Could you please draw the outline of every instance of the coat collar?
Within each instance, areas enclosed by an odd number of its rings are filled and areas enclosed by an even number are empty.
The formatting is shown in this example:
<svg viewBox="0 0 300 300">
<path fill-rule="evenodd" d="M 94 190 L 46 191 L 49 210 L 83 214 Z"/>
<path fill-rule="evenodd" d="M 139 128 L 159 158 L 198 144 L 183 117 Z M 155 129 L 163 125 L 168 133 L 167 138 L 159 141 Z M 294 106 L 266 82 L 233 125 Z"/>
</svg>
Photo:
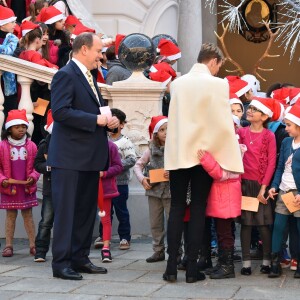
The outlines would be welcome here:
<svg viewBox="0 0 300 300">
<path fill-rule="evenodd" d="M 210 75 L 211 75 L 211 73 L 206 65 L 201 63 L 198 63 L 194 64 L 190 71 L 190 73 L 204 73 Z"/>
<path fill-rule="evenodd" d="M 86 78 L 79 67 L 77 65 L 74 61 L 71 60 L 69 63 L 73 68 L 74 69 L 76 74 L 80 77 L 80 81 L 84 86 L 98 106 L 101 106 L 101 96 L 98 90 L 97 85 L 93 77 L 94 84 L 96 88 L 99 99 L 99 102 L 88 82 Z M 100 105 L 99 103 L 100 101 Z"/>
</svg>

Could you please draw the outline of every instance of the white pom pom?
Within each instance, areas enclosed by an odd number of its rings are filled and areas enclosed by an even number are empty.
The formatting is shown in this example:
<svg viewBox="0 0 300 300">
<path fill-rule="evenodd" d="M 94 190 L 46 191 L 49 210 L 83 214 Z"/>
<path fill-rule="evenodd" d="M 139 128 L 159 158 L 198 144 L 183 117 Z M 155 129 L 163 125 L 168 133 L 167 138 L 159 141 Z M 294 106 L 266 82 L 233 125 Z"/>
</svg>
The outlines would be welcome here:
<svg viewBox="0 0 300 300">
<path fill-rule="evenodd" d="M 104 217 L 106 215 L 105 212 L 106 211 L 99 211 L 98 214 L 100 217 Z"/>
</svg>

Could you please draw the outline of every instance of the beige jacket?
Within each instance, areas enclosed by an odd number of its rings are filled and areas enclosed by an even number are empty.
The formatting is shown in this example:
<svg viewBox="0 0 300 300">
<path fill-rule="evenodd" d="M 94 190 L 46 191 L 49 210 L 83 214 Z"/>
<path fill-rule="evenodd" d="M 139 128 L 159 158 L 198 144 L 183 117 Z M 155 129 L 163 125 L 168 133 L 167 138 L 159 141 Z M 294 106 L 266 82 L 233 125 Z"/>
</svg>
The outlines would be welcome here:
<svg viewBox="0 0 300 300">
<path fill-rule="evenodd" d="M 212 76 L 206 65 L 202 64 L 196 63 L 188 73 L 177 79 L 171 84 L 171 97 L 168 120 L 168 129 L 165 150 L 165 170 L 173 170 L 192 167 L 199 164 L 197 156 L 197 149 L 203 149 L 211 153 L 215 159 L 223 169 L 234 172 L 242 173 L 244 172 L 241 154 L 237 139 L 235 133 L 229 101 L 229 88 L 228 84 L 225 80 Z"/>
</svg>

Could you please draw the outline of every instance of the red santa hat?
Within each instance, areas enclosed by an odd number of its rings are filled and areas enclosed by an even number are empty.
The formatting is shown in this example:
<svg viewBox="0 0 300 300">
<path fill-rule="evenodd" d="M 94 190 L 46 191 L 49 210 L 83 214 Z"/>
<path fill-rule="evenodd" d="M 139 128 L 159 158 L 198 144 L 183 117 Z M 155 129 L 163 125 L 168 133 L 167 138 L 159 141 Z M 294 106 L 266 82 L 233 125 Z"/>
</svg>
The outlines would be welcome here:
<svg viewBox="0 0 300 300">
<path fill-rule="evenodd" d="M 17 18 L 14 13 L 12 9 L 2 6 L 0 6 L 0 26 L 4 25 L 8 23 L 16 21 Z"/>
<path fill-rule="evenodd" d="M 24 23 L 23 21 L 20 27 L 20 31 L 22 32 L 20 32 L 23 37 L 28 33 L 33 30 L 40 27 L 38 24 L 34 24 L 33 22 L 25 20 Z"/>
<path fill-rule="evenodd" d="M 285 117 L 289 112 L 291 110 L 292 106 L 288 106 L 285 108 L 284 115 L 284 119 Z"/>
<path fill-rule="evenodd" d="M 298 100 L 300 97 L 300 88 L 290 88 L 289 94 L 290 104 L 291 105 L 295 104 Z"/>
<path fill-rule="evenodd" d="M 115 41 L 111 38 L 101 38 L 102 45 L 103 45 L 102 49 L 102 53 L 105 53 L 108 48 L 114 45 L 115 45 Z"/>
<path fill-rule="evenodd" d="M 47 122 L 45 126 L 44 127 L 45 130 L 50 134 L 52 134 L 52 131 L 54 122 L 51 109 L 49 109 L 47 115 Z"/>
<path fill-rule="evenodd" d="M 239 97 L 240 97 L 250 90 L 251 88 L 250 84 L 247 81 L 243 80 L 238 76 L 226 76 L 225 78 L 228 82 L 229 83 L 230 93 L 234 93 Z"/>
<path fill-rule="evenodd" d="M 168 118 L 164 116 L 155 116 L 151 118 L 151 121 L 149 127 L 149 131 L 150 139 L 151 139 L 153 134 L 158 132 L 159 128 L 164 124 L 168 122 Z"/>
<path fill-rule="evenodd" d="M 64 19 L 64 15 L 55 7 L 53 6 L 48 6 L 50 7 L 45 7 L 41 10 L 39 15 L 37 17 L 37 21 L 47 24 L 52 24 L 63 19 Z"/>
<path fill-rule="evenodd" d="M 273 98 L 277 100 L 284 105 L 285 105 L 290 102 L 290 89 L 292 88 L 284 87 L 279 89 L 274 90 L 271 94 L 271 98 Z"/>
<path fill-rule="evenodd" d="M 252 101 L 248 104 L 255 107 L 271 118 L 271 121 L 279 121 L 283 119 L 284 113 L 284 106 L 276 100 L 271 98 L 254 97 Z"/>
<path fill-rule="evenodd" d="M 174 80 L 177 76 L 176 72 L 175 71 L 171 66 L 169 63 L 165 62 L 160 62 L 162 63 L 155 64 L 151 66 L 150 71 L 151 72 L 156 72 L 160 70 L 162 70 L 168 73 L 172 76 L 172 80 Z"/>
<path fill-rule="evenodd" d="M 25 124 L 28 128 L 29 124 L 26 114 L 26 110 L 25 109 L 19 110 L 15 109 L 17 110 L 10 110 L 8 113 L 8 115 L 5 124 L 5 128 L 6 130 L 12 126 L 19 125 Z"/>
<path fill-rule="evenodd" d="M 71 36 L 71 39 L 75 39 L 79 34 L 86 32 L 90 32 L 95 33 L 95 30 L 91 28 L 87 27 L 81 23 L 80 23 L 78 24 L 77 24 Z"/>
<path fill-rule="evenodd" d="M 81 24 L 80 20 L 73 15 L 69 15 L 66 19 L 65 22 L 65 26 L 75 26 L 79 24 L 80 22 Z"/>
<path fill-rule="evenodd" d="M 121 34 L 117 34 L 115 40 L 115 53 L 116 57 L 118 57 L 118 53 L 119 47 L 121 43 L 126 36 L 126 35 Z"/>
<path fill-rule="evenodd" d="M 235 93 L 231 93 L 230 96 L 229 100 L 230 104 L 230 105 L 235 104 L 240 104 L 241 106 L 242 111 L 244 114 L 244 107 L 242 102 Z"/>
<path fill-rule="evenodd" d="M 149 75 L 150 79 L 154 81 L 157 81 L 162 83 L 164 87 L 166 87 L 168 83 L 172 80 L 172 76 L 170 74 L 163 70 L 159 70 L 156 72 L 150 72 Z"/>
<path fill-rule="evenodd" d="M 181 59 L 181 51 L 172 41 L 164 39 L 161 39 L 158 45 L 158 48 L 160 52 L 160 55 L 167 57 L 170 61 L 179 59 L 180 57 Z"/>
<path fill-rule="evenodd" d="M 294 105 L 285 116 L 285 119 L 289 120 L 299 126 L 300 126 L 300 106 L 298 105 Z"/>
</svg>

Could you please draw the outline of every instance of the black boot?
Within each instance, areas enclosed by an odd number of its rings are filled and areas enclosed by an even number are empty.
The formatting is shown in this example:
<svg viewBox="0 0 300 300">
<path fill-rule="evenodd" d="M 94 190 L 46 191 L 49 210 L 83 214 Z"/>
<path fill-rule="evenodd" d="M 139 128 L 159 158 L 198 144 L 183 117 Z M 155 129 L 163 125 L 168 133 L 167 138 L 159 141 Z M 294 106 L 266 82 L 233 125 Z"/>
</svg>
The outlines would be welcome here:
<svg viewBox="0 0 300 300">
<path fill-rule="evenodd" d="M 220 269 L 221 266 L 223 261 L 222 261 L 224 257 L 223 256 L 223 251 L 219 246 L 218 253 L 218 259 L 217 263 L 214 267 L 210 268 L 208 268 L 205 270 L 205 274 L 208 275 L 210 275 L 216 272 Z"/>
<path fill-rule="evenodd" d="M 163 275 L 163 279 L 166 281 L 171 282 L 175 282 L 177 279 L 177 258 L 171 259 L 169 255 L 169 257 L 167 263 L 167 267 L 165 273 Z"/>
<path fill-rule="evenodd" d="M 180 270 L 186 270 L 187 260 L 187 254 L 186 256 L 185 254 L 181 260 L 180 264 L 178 264 L 177 269 Z"/>
<path fill-rule="evenodd" d="M 200 271 L 205 271 L 207 269 L 212 268 L 212 262 L 210 257 L 208 258 L 207 258 L 203 256 L 201 256 L 198 260 L 197 264 L 199 272 Z"/>
<path fill-rule="evenodd" d="M 275 278 L 280 277 L 282 273 L 282 269 L 280 264 L 281 260 L 281 256 L 280 253 L 272 253 L 271 256 L 271 267 L 270 272 L 268 276 L 270 278 Z"/>
<path fill-rule="evenodd" d="M 200 252 L 200 256 L 197 263 L 198 269 L 200 271 L 204 271 L 209 268 L 212 268 L 211 252 L 211 248 L 210 245 L 204 245 L 203 247 L 202 245 Z"/>
<path fill-rule="evenodd" d="M 235 278 L 234 266 L 233 259 L 234 250 L 233 249 L 231 250 L 223 250 L 222 253 L 222 257 L 220 261 L 221 262 L 220 265 L 219 269 L 217 270 L 213 273 L 210 276 L 211 279 L 218 279 Z"/>
<path fill-rule="evenodd" d="M 189 283 L 193 283 L 197 281 L 200 281 L 205 280 L 206 277 L 204 273 L 203 273 L 198 270 L 197 261 L 195 260 L 189 260 L 189 257 L 188 260 L 186 270 L 186 282 Z"/>
</svg>

